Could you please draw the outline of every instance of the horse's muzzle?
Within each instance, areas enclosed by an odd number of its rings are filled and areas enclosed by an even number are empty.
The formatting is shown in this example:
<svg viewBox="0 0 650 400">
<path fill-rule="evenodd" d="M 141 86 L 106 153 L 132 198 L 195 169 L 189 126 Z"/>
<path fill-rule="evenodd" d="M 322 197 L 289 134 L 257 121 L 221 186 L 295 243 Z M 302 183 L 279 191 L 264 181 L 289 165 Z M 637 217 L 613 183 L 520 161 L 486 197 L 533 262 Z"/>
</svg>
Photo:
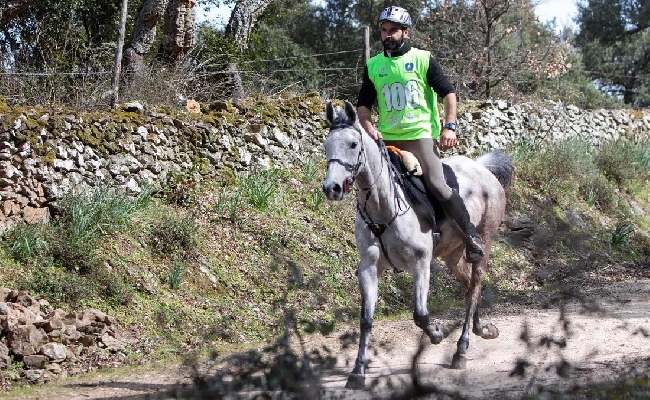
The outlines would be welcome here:
<svg viewBox="0 0 650 400">
<path fill-rule="evenodd" d="M 338 201 L 342 200 L 345 194 L 349 193 L 351 188 L 352 182 L 352 178 L 346 178 L 342 184 L 335 182 L 330 181 L 326 181 L 323 185 L 322 189 L 324 194 L 328 200 Z"/>
</svg>

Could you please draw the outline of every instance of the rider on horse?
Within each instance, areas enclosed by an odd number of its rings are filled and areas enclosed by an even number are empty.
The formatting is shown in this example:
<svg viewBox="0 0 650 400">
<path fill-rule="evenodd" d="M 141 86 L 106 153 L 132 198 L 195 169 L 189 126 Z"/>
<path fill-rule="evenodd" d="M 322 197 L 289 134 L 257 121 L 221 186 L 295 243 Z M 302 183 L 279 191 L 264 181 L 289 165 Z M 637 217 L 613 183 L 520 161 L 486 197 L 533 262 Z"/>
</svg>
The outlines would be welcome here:
<svg viewBox="0 0 650 400">
<path fill-rule="evenodd" d="M 361 88 L 358 95 L 357 110 L 360 123 L 369 135 L 376 141 L 382 138 L 387 144 L 412 153 L 419 159 L 423 172 L 423 177 L 428 189 L 440 203 L 446 215 L 452 219 L 465 236 L 466 258 L 469 263 L 478 262 L 483 256 L 480 237 L 471 221 L 465 205 L 457 190 L 447 185 L 443 173 L 443 165 L 439 155 L 438 142 L 444 151 L 456 145 L 456 97 L 453 86 L 443 72 L 439 64 L 429 52 L 412 47 L 408 39 L 412 22 L 411 16 L 403 7 L 391 6 L 382 11 L 378 20 L 384 52 L 373 57 L 366 64 Z M 376 99 L 378 103 L 379 123 L 376 129 L 371 120 L 371 110 Z M 438 96 L 443 99 L 445 124 L 441 127 L 437 105 Z"/>
</svg>

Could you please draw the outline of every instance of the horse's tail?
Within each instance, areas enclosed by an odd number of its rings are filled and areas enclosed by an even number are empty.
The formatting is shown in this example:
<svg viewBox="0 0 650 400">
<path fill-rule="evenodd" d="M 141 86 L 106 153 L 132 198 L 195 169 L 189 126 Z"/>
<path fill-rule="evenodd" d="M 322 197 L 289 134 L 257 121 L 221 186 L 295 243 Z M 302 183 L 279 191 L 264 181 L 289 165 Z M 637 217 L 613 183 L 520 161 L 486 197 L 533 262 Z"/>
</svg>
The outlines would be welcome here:
<svg viewBox="0 0 650 400">
<path fill-rule="evenodd" d="M 504 188 L 508 187 L 512 181 L 514 174 L 514 165 L 510 157 L 504 152 L 500 150 L 494 150 L 480 156 L 475 160 L 492 172 Z"/>
</svg>

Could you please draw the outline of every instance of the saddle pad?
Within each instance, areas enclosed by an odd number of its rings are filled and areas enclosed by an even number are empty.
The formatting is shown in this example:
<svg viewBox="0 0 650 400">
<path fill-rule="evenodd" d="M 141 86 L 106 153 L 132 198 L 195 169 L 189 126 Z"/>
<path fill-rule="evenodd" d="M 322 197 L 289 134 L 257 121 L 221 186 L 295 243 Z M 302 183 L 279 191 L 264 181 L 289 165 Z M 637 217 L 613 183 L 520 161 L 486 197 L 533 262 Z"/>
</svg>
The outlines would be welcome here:
<svg viewBox="0 0 650 400">
<path fill-rule="evenodd" d="M 393 146 L 386 146 L 386 149 L 389 150 L 390 158 L 393 164 L 402 175 L 407 178 L 422 192 L 428 192 L 421 177 L 422 175 L 422 170 L 419 161 L 411 152 L 405 151 Z M 443 172 L 447 185 L 454 189 L 458 189 L 459 187 L 456 175 L 455 174 L 451 167 L 443 163 Z"/>
</svg>

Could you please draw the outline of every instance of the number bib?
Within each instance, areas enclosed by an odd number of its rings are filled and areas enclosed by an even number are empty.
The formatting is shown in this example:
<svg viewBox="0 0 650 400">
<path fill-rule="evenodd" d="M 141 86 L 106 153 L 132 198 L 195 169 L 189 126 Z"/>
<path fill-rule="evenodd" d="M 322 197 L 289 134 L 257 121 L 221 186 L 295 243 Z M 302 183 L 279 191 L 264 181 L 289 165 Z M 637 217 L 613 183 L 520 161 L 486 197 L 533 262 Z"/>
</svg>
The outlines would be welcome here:
<svg viewBox="0 0 650 400">
<path fill-rule="evenodd" d="M 387 57 L 382 53 L 371 58 L 368 62 L 368 72 L 377 92 L 379 119 L 378 129 L 385 140 L 414 140 L 422 138 L 438 138 L 440 134 L 440 125 L 437 106 L 437 95 L 427 83 L 426 75 L 431 55 L 428 51 L 412 48 L 406 54 L 393 58 Z"/>
</svg>

